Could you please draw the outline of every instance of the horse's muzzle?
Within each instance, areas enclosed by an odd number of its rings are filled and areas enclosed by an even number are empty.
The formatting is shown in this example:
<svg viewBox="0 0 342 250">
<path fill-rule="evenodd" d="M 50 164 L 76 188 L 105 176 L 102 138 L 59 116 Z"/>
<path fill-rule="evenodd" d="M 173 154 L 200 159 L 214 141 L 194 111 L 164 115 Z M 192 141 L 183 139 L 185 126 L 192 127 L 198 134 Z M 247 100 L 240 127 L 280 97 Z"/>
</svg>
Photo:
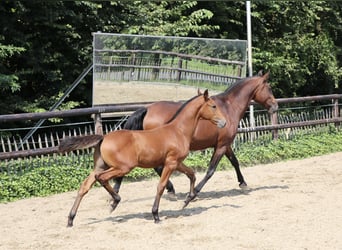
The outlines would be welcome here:
<svg viewBox="0 0 342 250">
<path fill-rule="evenodd" d="M 226 120 L 219 119 L 221 120 L 217 120 L 217 126 L 218 128 L 222 128 L 225 127 L 226 123 Z"/>
<path fill-rule="evenodd" d="M 276 112 L 277 112 L 278 108 L 278 103 L 274 103 L 269 107 L 268 112 L 268 113 L 272 114 Z"/>
</svg>

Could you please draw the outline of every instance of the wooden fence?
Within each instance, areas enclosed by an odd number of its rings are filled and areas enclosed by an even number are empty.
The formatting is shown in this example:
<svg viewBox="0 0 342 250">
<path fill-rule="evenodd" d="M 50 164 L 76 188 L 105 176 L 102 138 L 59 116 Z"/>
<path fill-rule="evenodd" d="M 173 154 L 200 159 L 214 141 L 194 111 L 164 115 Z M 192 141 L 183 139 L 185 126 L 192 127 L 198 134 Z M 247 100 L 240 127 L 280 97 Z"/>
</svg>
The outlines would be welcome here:
<svg viewBox="0 0 342 250">
<path fill-rule="evenodd" d="M 205 56 L 193 55 L 179 53 L 166 51 L 146 50 L 120 50 L 94 49 L 96 59 L 94 62 L 95 73 L 95 80 L 106 80 L 115 79 L 119 81 L 174 81 L 203 82 L 215 84 L 223 84 L 232 83 L 241 78 L 244 72 L 245 62 L 228 60 Z"/>
<path fill-rule="evenodd" d="M 38 119 L 73 117 L 81 115 L 92 115 L 94 119 L 94 123 L 71 129 L 65 129 L 62 133 L 52 132 L 37 135 L 24 142 L 21 138 L 0 138 L 0 159 L 3 163 L 0 167 L 0 172 L 8 171 L 6 164 L 8 164 L 14 159 L 31 159 L 38 156 L 44 155 L 57 156 L 59 140 L 65 136 L 75 136 L 83 134 L 106 133 L 114 130 L 121 129 L 128 116 L 124 116 L 114 122 L 106 122 L 106 120 L 101 118 L 101 114 L 117 112 L 131 112 L 149 103 L 133 103 L 129 104 L 109 105 L 95 107 L 91 108 L 77 109 L 66 111 L 59 111 L 5 115 L 0 115 L 0 123 L 5 123 L 26 120 L 40 120 Z M 262 109 L 255 109 L 255 126 L 251 127 L 250 123 L 247 117 L 241 120 L 236 139 L 234 144 L 237 144 L 261 137 L 277 138 L 281 136 L 288 138 L 302 130 L 312 130 L 320 126 L 325 126 L 330 123 L 338 127 L 342 121 L 341 112 L 341 106 L 338 102 L 342 95 L 332 95 L 305 97 L 277 99 L 280 107 L 278 113 L 274 114 L 270 117 L 268 113 Z M 93 150 L 81 150 L 71 153 L 73 155 L 89 154 Z M 297 106 L 289 105 L 296 102 Z M 308 102 L 313 105 L 307 105 Z"/>
</svg>

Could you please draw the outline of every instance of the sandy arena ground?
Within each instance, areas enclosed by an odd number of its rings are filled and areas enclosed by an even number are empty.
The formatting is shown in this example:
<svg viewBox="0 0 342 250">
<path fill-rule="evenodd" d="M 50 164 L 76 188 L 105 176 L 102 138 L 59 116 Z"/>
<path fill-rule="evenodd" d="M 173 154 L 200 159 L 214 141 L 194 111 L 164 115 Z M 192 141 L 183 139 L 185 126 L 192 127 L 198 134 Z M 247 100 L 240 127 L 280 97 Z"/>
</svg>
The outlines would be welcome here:
<svg viewBox="0 0 342 250">
<path fill-rule="evenodd" d="M 150 213 L 156 189 L 157 179 L 132 183 L 124 183 L 120 192 L 122 201 L 113 213 L 109 213 L 109 196 L 103 188 L 94 188 L 85 196 L 74 222 L 74 227 L 66 228 L 67 216 L 76 195 L 76 191 L 55 195 L 49 197 L 28 199 L 0 205 L 0 249 L 115 249 L 260 249 L 342 249 L 342 152 L 324 156 L 257 166 L 241 169 L 251 190 L 242 192 L 238 187 L 234 170 L 217 172 L 203 189 L 198 198 L 182 211 L 183 200 L 189 188 L 188 179 L 182 175 L 172 177 L 177 193 L 178 201 L 171 201 L 162 197 L 160 208 L 161 224 L 155 224 Z M 197 173 L 197 180 L 202 179 L 204 173 Z"/>
<path fill-rule="evenodd" d="M 99 81 L 95 83 L 94 92 L 93 103 L 97 105 L 106 104 L 110 104 L 142 102 L 152 102 L 164 100 L 165 101 L 174 101 L 187 100 L 191 98 L 197 94 L 198 87 L 185 86 L 178 84 L 170 84 L 168 85 L 160 83 L 151 83 L 143 82 L 145 83 L 133 82 L 125 82 L 119 83 L 107 81 Z M 208 90 L 210 95 L 214 95 L 221 92 L 212 90 Z M 199 88 L 202 92 L 206 89 L 203 88 Z"/>
</svg>

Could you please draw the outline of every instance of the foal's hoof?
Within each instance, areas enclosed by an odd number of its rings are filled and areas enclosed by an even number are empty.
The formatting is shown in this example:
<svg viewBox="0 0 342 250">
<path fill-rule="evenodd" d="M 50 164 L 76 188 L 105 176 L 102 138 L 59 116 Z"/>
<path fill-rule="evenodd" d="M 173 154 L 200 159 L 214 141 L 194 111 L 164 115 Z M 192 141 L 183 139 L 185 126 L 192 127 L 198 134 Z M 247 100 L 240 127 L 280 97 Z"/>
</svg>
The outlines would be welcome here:
<svg viewBox="0 0 342 250">
<path fill-rule="evenodd" d="M 154 222 L 155 224 L 159 224 L 161 222 L 158 214 L 153 214 Z"/>
</svg>

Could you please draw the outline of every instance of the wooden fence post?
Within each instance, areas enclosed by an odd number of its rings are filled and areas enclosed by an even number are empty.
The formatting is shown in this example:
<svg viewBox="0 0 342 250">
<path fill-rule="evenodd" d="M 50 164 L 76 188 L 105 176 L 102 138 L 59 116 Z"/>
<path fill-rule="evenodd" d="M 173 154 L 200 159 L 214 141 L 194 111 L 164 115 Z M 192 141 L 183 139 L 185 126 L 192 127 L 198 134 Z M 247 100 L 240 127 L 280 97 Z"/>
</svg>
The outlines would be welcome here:
<svg viewBox="0 0 342 250">
<path fill-rule="evenodd" d="M 271 114 L 270 115 L 271 121 L 271 125 L 278 125 L 278 118 L 277 111 Z M 273 131 L 272 129 L 272 138 L 275 140 L 279 139 L 278 138 L 278 129 L 274 129 Z"/>
<path fill-rule="evenodd" d="M 182 59 L 181 56 L 178 62 L 178 66 L 177 77 L 177 81 L 180 81 L 181 79 L 181 70 L 180 70 L 182 67 Z"/>
<path fill-rule="evenodd" d="M 340 114 L 339 115 L 340 111 L 339 113 L 339 107 L 338 98 L 332 100 L 334 106 L 333 107 L 333 113 L 334 117 L 332 118 L 338 118 Z M 339 127 L 340 123 L 338 122 L 336 122 L 335 125 L 335 127 Z"/>
<path fill-rule="evenodd" d="M 95 134 L 103 135 L 103 131 L 102 124 L 101 115 L 100 113 L 96 113 L 94 116 L 95 124 Z"/>
<path fill-rule="evenodd" d="M 131 64 L 134 66 L 130 68 L 130 72 L 129 79 L 131 82 L 134 78 L 135 71 L 135 67 L 134 67 L 136 64 L 136 55 L 133 51 L 131 59 Z"/>
</svg>

